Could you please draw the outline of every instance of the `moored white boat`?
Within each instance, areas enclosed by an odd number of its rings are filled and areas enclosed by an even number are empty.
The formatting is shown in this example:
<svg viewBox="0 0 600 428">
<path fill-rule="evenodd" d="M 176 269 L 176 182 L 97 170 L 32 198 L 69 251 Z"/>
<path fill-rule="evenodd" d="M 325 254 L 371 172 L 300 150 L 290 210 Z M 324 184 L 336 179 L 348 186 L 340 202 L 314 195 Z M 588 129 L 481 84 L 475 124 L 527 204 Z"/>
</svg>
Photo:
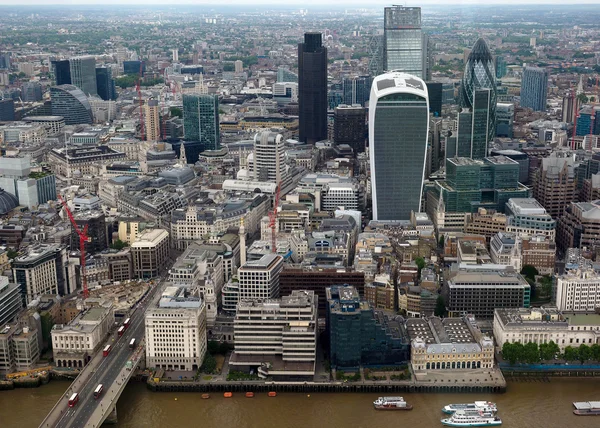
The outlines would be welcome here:
<svg viewBox="0 0 600 428">
<path fill-rule="evenodd" d="M 498 426 L 502 424 L 501 419 L 497 416 L 491 415 L 488 413 L 480 412 L 480 415 L 470 411 L 458 410 L 448 418 L 441 419 L 442 424 L 451 427 L 479 427 Z"/>
<path fill-rule="evenodd" d="M 473 403 L 451 404 L 444 406 L 442 411 L 447 414 L 451 414 L 459 410 L 472 410 L 488 412 L 497 412 L 497 408 L 495 403 L 484 401 L 476 401 Z"/>
<path fill-rule="evenodd" d="M 412 410 L 413 406 L 409 404 L 401 397 L 380 397 L 372 403 L 377 410 Z"/>
</svg>

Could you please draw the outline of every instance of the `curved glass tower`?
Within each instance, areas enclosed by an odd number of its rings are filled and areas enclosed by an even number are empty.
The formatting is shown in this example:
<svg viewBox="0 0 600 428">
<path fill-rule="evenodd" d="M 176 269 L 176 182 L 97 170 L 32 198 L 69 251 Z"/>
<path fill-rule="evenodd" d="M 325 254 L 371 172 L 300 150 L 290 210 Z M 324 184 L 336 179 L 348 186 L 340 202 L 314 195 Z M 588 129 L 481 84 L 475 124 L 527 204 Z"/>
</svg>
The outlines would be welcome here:
<svg viewBox="0 0 600 428">
<path fill-rule="evenodd" d="M 374 77 L 369 104 L 369 145 L 373 214 L 373 220 L 410 220 L 411 211 L 419 213 L 423 187 L 429 124 L 429 107 L 427 87 L 421 79 L 408 74 L 394 71 Z"/>
<path fill-rule="evenodd" d="M 57 116 L 63 116 L 65 120 L 65 125 L 85 124 L 89 124 L 93 123 L 93 117 L 90 105 L 88 99 L 81 89 L 73 85 L 64 84 L 66 85 L 55 86 L 50 88 L 51 107 L 52 115 Z"/>
</svg>

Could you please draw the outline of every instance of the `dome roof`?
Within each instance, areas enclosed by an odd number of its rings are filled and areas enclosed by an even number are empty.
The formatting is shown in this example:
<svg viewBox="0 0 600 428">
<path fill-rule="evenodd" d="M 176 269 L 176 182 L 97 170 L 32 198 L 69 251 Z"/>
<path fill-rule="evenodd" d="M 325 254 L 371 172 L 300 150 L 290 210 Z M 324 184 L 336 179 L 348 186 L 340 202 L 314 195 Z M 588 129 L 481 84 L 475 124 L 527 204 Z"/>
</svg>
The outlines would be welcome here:
<svg viewBox="0 0 600 428">
<path fill-rule="evenodd" d="M 480 37 L 477 41 L 473 47 L 471 52 L 468 57 L 468 62 L 483 61 L 493 61 L 492 55 L 484 39 Z"/>
<path fill-rule="evenodd" d="M 0 188 L 0 216 L 8 213 L 18 206 L 18 202 L 17 198 L 13 195 L 7 192 Z"/>
</svg>

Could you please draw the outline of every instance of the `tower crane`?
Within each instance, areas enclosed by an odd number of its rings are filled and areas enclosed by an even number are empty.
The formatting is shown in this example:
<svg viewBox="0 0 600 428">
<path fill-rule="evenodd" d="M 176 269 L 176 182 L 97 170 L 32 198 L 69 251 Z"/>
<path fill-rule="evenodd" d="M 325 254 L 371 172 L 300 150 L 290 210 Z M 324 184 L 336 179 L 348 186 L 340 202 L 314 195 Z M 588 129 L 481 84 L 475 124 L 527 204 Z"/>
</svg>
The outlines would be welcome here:
<svg viewBox="0 0 600 428">
<path fill-rule="evenodd" d="M 91 238 L 87 235 L 88 229 L 88 225 L 86 224 L 82 231 L 77 224 L 72 213 L 69 208 L 66 202 L 61 195 L 58 195 L 58 198 L 62 204 L 69 218 L 73 228 L 77 234 L 79 238 L 80 250 L 80 260 L 83 295 L 85 300 L 89 295 L 87 280 L 86 267 L 86 261 L 85 242 L 91 242 Z"/>
<path fill-rule="evenodd" d="M 274 203 L 273 210 L 269 212 L 269 216 L 270 222 L 269 224 L 271 229 L 271 247 L 272 253 L 277 254 L 276 243 L 276 231 L 277 213 L 277 209 L 279 204 L 280 196 L 280 183 L 277 183 Z"/>
</svg>

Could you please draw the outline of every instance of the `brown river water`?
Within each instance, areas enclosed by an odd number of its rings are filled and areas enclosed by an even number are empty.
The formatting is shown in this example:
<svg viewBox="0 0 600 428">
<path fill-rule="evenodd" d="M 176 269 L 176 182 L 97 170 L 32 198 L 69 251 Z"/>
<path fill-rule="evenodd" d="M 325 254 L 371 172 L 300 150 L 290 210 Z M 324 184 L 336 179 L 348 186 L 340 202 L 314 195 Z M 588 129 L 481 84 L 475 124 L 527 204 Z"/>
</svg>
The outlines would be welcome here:
<svg viewBox="0 0 600 428">
<path fill-rule="evenodd" d="M 404 394 L 405 400 L 414 406 L 413 411 L 377 411 L 373 409 L 372 402 L 378 394 L 336 393 L 317 393 L 311 394 L 281 393 L 274 399 L 264 394 L 256 394 L 254 398 L 247 398 L 240 392 L 227 400 L 217 393 L 211 394 L 211 399 L 203 400 L 199 393 L 155 393 L 150 391 L 141 383 L 133 383 L 127 386 L 117 405 L 118 428 L 148 427 L 165 428 L 191 427 L 214 428 L 372 428 L 418 428 L 443 427 L 439 421 L 443 416 L 441 409 L 445 404 L 469 402 L 476 400 L 490 400 L 496 402 L 505 428 L 520 427 L 561 428 L 600 428 L 600 416 L 575 416 L 572 412 L 572 401 L 600 401 L 600 379 L 556 379 L 549 382 L 509 382 L 506 394 Z M 46 414 L 68 387 L 68 383 L 63 381 L 53 381 L 41 388 L 0 391 L 0 428 L 22 428 L 37 427 Z"/>
</svg>

